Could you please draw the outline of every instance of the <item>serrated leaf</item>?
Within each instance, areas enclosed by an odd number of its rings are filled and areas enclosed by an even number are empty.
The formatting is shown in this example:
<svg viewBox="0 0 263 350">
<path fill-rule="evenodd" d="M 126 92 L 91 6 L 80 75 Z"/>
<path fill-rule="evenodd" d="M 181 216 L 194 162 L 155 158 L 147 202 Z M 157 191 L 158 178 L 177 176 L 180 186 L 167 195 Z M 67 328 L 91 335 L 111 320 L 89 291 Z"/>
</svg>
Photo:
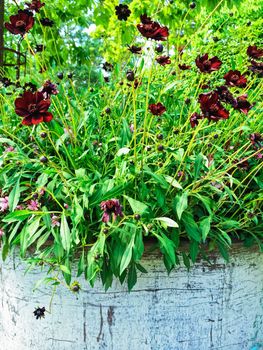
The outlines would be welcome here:
<svg viewBox="0 0 263 350">
<path fill-rule="evenodd" d="M 126 195 L 123 196 L 128 200 L 128 201 L 132 209 L 134 214 L 138 214 L 142 215 L 148 211 L 149 209 L 147 205 Z"/>
<path fill-rule="evenodd" d="M 19 201 L 20 195 L 20 175 L 15 185 L 9 195 L 8 201 L 9 205 L 9 208 L 12 213 L 17 206 Z"/>
<path fill-rule="evenodd" d="M 188 205 L 188 194 L 187 192 L 183 192 L 182 195 L 177 195 L 175 199 L 176 206 L 175 207 L 177 215 L 180 221 L 183 212 L 187 209 Z"/>
<path fill-rule="evenodd" d="M 120 265 L 120 276 L 128 266 L 131 260 L 132 256 L 132 251 L 134 246 L 134 242 L 135 236 L 133 235 L 130 242 L 126 248 L 123 254 Z"/>
</svg>

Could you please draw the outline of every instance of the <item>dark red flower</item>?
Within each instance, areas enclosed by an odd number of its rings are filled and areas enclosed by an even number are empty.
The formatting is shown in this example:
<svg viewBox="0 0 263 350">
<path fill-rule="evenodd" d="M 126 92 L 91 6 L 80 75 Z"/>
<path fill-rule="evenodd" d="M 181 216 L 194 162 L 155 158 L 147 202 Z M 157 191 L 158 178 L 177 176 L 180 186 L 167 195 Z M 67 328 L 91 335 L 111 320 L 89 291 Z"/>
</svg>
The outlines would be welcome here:
<svg viewBox="0 0 263 350">
<path fill-rule="evenodd" d="M 242 74 L 241 76 L 241 72 L 237 70 L 230 70 L 229 72 L 224 75 L 224 79 L 226 80 L 226 84 L 229 86 L 245 87 L 246 85 L 247 80 Z"/>
<path fill-rule="evenodd" d="M 42 122 L 50 122 L 53 118 L 52 114 L 48 111 L 51 101 L 48 99 L 45 100 L 42 92 L 35 92 L 25 91 L 23 95 L 15 100 L 15 111 L 19 116 L 23 117 L 22 124 L 27 125 L 31 125 L 38 124 Z"/>
<path fill-rule="evenodd" d="M 242 112 L 247 115 L 249 110 L 254 106 L 248 101 L 247 100 L 247 96 L 246 94 L 238 97 L 237 98 L 233 107 L 235 107 L 233 108 Z"/>
<path fill-rule="evenodd" d="M 143 36 L 147 38 L 156 40 L 165 41 L 166 39 L 169 35 L 169 31 L 167 27 L 163 27 L 157 22 L 152 21 L 151 18 L 145 14 L 140 17 L 141 20 L 141 24 L 138 24 L 137 27 L 140 32 Z"/>
<path fill-rule="evenodd" d="M 33 13 L 27 10 L 19 10 L 17 15 L 14 15 L 10 16 L 10 23 L 5 23 L 5 28 L 13 34 L 18 35 L 24 36 L 33 26 L 34 24 L 34 20 Z"/>
<path fill-rule="evenodd" d="M 209 120 L 217 121 L 221 119 L 228 119 L 229 117 L 229 111 L 227 111 L 219 101 L 219 97 L 217 93 L 213 91 L 205 94 L 200 94 L 199 96 L 199 100 L 200 106 L 204 116 L 205 117 Z"/>
<path fill-rule="evenodd" d="M 43 93 L 45 99 L 51 98 L 49 97 L 52 95 L 56 95 L 60 92 L 57 89 L 57 85 L 53 83 L 49 80 L 47 80 L 39 90 L 39 91 Z"/>
<path fill-rule="evenodd" d="M 127 86 L 132 87 L 133 85 L 134 89 L 136 89 L 142 85 L 142 82 L 136 78 L 133 82 L 132 84 L 127 84 Z"/>
<path fill-rule="evenodd" d="M 52 27 L 54 25 L 54 21 L 53 21 L 48 18 L 41 18 L 40 21 L 42 25 L 48 27 Z"/>
<path fill-rule="evenodd" d="M 248 69 L 254 73 L 258 74 L 260 76 L 258 77 L 263 77 L 263 62 L 257 62 L 253 60 L 251 62 L 251 66 L 248 67 Z"/>
<path fill-rule="evenodd" d="M 253 145 L 257 147 L 261 148 L 262 146 L 261 142 L 263 141 L 263 136 L 259 133 L 253 133 L 249 135 L 249 138 L 252 144 Z"/>
<path fill-rule="evenodd" d="M 203 118 L 200 114 L 196 113 L 193 113 L 190 118 L 190 123 L 192 128 L 196 127 L 199 123 L 198 120 L 203 119 Z"/>
<path fill-rule="evenodd" d="M 191 66 L 184 64 L 179 64 L 178 66 L 180 70 L 188 70 L 192 67 Z"/>
<path fill-rule="evenodd" d="M 46 4 L 45 3 L 41 3 L 41 1 L 39 0 L 32 0 L 32 2 L 30 3 L 26 3 L 26 7 L 27 6 L 29 10 L 32 10 L 36 12 L 40 12 L 39 11 L 41 8 L 42 7 Z"/>
<path fill-rule="evenodd" d="M 251 46 L 250 45 L 247 49 L 247 55 L 252 58 L 256 59 L 262 57 L 263 55 L 263 49 L 260 49 L 255 45 Z"/>
<path fill-rule="evenodd" d="M 234 162 L 240 170 L 244 170 L 245 171 L 249 169 L 249 162 L 243 158 L 239 159 L 241 160 L 234 160 Z"/>
<path fill-rule="evenodd" d="M 111 216 L 113 216 L 113 220 L 116 220 L 117 216 L 123 217 L 122 208 L 120 204 L 119 200 L 115 199 L 111 199 L 111 200 L 104 201 L 100 203 L 101 210 L 105 211 L 104 212 L 102 217 L 102 221 L 106 223 L 110 221 Z"/>
<path fill-rule="evenodd" d="M 128 50 L 133 53 L 136 54 L 141 54 L 142 52 L 142 47 L 138 47 L 133 45 L 132 46 L 128 46 Z"/>
<path fill-rule="evenodd" d="M 233 105 L 235 104 L 235 99 L 231 92 L 229 90 L 226 86 L 223 85 L 216 88 L 216 93 L 218 94 L 219 98 L 220 101 Z"/>
<path fill-rule="evenodd" d="M 211 73 L 211 72 L 219 70 L 222 64 L 222 63 L 218 58 L 217 56 L 213 57 L 210 59 L 208 59 L 208 55 L 206 52 L 206 54 L 202 56 L 198 56 L 195 61 L 196 65 L 199 69 L 201 72 L 206 73 Z"/>
<path fill-rule="evenodd" d="M 105 71 L 109 72 L 113 70 L 113 65 L 112 64 L 108 62 L 104 62 L 102 67 Z"/>
<path fill-rule="evenodd" d="M 171 61 L 169 56 L 160 56 L 156 58 L 156 60 L 159 64 L 163 66 L 169 64 L 171 64 Z"/>
<path fill-rule="evenodd" d="M 124 4 L 125 5 L 121 4 L 119 6 L 115 6 L 115 13 L 117 16 L 119 20 L 123 20 L 125 21 L 127 20 L 131 13 L 130 9 L 129 9 L 128 5 Z"/>
<path fill-rule="evenodd" d="M 38 309 L 37 307 L 33 313 L 36 318 L 36 319 L 40 319 L 45 317 L 45 313 L 46 311 L 45 307 L 40 308 L 39 306 Z"/>
<path fill-rule="evenodd" d="M 157 104 L 150 104 L 149 107 L 150 112 L 154 115 L 160 116 L 161 115 L 166 111 L 166 109 L 164 105 L 162 103 L 158 102 Z"/>
</svg>

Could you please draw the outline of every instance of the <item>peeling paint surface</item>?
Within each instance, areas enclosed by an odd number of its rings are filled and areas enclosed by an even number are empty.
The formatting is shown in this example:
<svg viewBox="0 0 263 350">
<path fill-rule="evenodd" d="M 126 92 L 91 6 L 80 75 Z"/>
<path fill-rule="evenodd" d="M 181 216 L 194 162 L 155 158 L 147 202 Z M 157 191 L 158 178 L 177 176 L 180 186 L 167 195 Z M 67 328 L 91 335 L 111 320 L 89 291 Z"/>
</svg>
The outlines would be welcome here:
<svg viewBox="0 0 263 350">
<path fill-rule="evenodd" d="M 161 259 L 157 256 L 146 257 L 142 265 L 148 270 L 148 274 L 141 274 L 134 290 L 129 294 L 126 288 L 115 281 L 112 289 L 105 293 L 99 282 L 92 290 L 84 280 L 80 280 L 82 290 L 77 296 L 60 287 L 53 301 L 52 314 L 46 314 L 45 319 L 36 320 L 32 314 L 36 306 L 48 306 L 50 299 L 50 290 L 43 287 L 32 293 L 32 285 L 44 275 L 40 270 L 35 270 L 24 275 L 25 265 L 15 256 L 0 266 L 0 308 L 0 350 L 162 350 L 263 350 L 263 254 L 241 248 L 232 253 L 232 262 L 226 265 L 221 258 L 214 258 L 213 266 L 201 261 L 188 272 L 184 267 L 176 268 L 168 277 Z"/>
</svg>

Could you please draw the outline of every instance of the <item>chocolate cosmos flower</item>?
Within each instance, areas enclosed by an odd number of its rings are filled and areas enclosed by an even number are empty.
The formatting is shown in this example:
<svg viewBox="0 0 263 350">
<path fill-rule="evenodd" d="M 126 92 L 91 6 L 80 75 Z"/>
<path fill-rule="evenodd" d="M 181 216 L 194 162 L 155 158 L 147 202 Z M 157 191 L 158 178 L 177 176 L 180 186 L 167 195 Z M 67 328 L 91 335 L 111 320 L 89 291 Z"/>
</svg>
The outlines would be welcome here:
<svg viewBox="0 0 263 350">
<path fill-rule="evenodd" d="M 126 5 L 121 4 L 120 5 L 115 7 L 115 13 L 117 16 L 119 20 L 122 20 L 126 21 L 130 15 L 131 13 L 131 12 L 128 7 L 128 5 L 124 4 Z"/>
<path fill-rule="evenodd" d="M 254 46 L 249 46 L 247 50 L 247 55 L 252 58 L 257 59 L 263 56 L 263 49 L 258 49 L 256 45 L 252 45 Z"/>
<path fill-rule="evenodd" d="M 45 100 L 42 92 L 37 92 L 33 93 L 29 91 L 25 91 L 23 95 L 15 100 L 15 113 L 24 118 L 21 124 L 28 125 L 38 124 L 42 122 L 50 122 L 53 118 L 52 114 L 48 111 L 51 101 L 48 99 Z"/>
<path fill-rule="evenodd" d="M 234 109 L 238 110 L 242 112 L 247 115 L 249 110 L 254 106 L 248 101 L 247 100 L 247 95 L 243 95 L 238 97 L 237 98 L 234 106 Z"/>
<path fill-rule="evenodd" d="M 254 73 L 259 75 L 259 77 L 263 77 L 263 62 L 257 62 L 253 60 L 251 62 L 251 66 L 248 67 L 248 69 Z"/>
<path fill-rule="evenodd" d="M 128 46 L 128 50 L 132 53 L 136 54 L 140 54 L 142 53 L 142 49 L 143 48 L 139 47 L 132 45 L 133 46 Z"/>
<path fill-rule="evenodd" d="M 51 98 L 49 97 L 52 95 L 56 95 L 60 92 L 57 89 L 57 85 L 52 83 L 50 80 L 47 80 L 39 90 L 39 91 L 43 93 L 45 99 Z"/>
<path fill-rule="evenodd" d="M 192 67 L 191 66 L 184 64 L 179 64 L 178 66 L 180 70 L 188 70 Z"/>
<path fill-rule="evenodd" d="M 169 31 L 167 27 L 163 27 L 157 22 L 152 21 L 146 14 L 145 14 L 140 17 L 141 21 L 141 24 L 138 24 L 137 27 L 141 34 L 145 37 L 149 39 L 164 41 L 166 40 L 166 39 L 169 35 Z"/>
<path fill-rule="evenodd" d="M 219 70 L 222 64 L 222 63 L 218 58 L 217 56 L 213 57 L 210 59 L 208 59 L 208 55 L 206 52 L 206 54 L 202 56 L 198 56 L 195 61 L 196 65 L 199 69 L 201 72 L 206 73 L 211 73 L 211 72 Z"/>
<path fill-rule="evenodd" d="M 245 87 L 246 85 L 247 79 L 242 75 L 241 75 L 240 71 L 236 70 L 231 70 L 223 76 L 226 81 L 226 85 L 231 86 L 241 87 Z"/>
<path fill-rule="evenodd" d="M 42 7 L 46 4 L 45 3 L 41 3 L 41 1 L 39 0 L 32 0 L 32 2 L 30 3 L 26 3 L 26 7 L 27 6 L 29 10 L 32 10 L 36 12 L 40 12 L 39 11 L 41 8 Z"/>
<path fill-rule="evenodd" d="M 263 136 L 259 133 L 253 133 L 249 135 L 249 138 L 253 146 L 261 148 L 263 146 L 262 144 L 263 140 Z"/>
<path fill-rule="evenodd" d="M 102 219 L 102 221 L 106 223 L 110 221 L 111 215 L 113 216 L 113 220 L 116 220 L 117 216 L 123 217 L 122 208 L 120 204 L 119 200 L 115 199 L 111 199 L 111 200 L 104 201 L 100 203 L 101 210 L 103 210 L 104 211 Z"/>
<path fill-rule="evenodd" d="M 161 105 L 163 104 L 159 102 L 156 104 L 150 104 L 149 107 L 150 112 L 154 115 L 160 116 L 161 115 L 166 111 L 166 109 L 164 105 Z"/>
<path fill-rule="evenodd" d="M 227 111 L 219 101 L 219 97 L 217 93 L 213 91 L 206 94 L 200 94 L 199 96 L 199 100 L 200 106 L 204 116 L 205 117 L 209 120 L 216 121 L 220 120 L 221 119 L 228 119 L 229 117 L 229 111 Z"/>
<path fill-rule="evenodd" d="M 113 65 L 111 63 L 107 62 L 103 63 L 103 64 L 102 68 L 107 72 L 111 72 L 113 69 Z"/>
<path fill-rule="evenodd" d="M 44 26 L 48 27 L 52 27 L 54 25 L 54 21 L 53 21 L 48 18 L 44 18 L 40 19 L 41 24 Z"/>
<path fill-rule="evenodd" d="M 223 85 L 224 86 L 221 86 L 217 87 L 215 92 L 217 93 L 220 101 L 233 105 L 235 104 L 235 99 L 234 97 L 227 87 Z"/>
<path fill-rule="evenodd" d="M 40 308 L 39 306 L 38 309 L 37 307 L 33 313 L 36 318 L 36 319 L 40 319 L 45 317 L 45 313 L 46 311 L 45 307 Z"/>
<path fill-rule="evenodd" d="M 23 36 L 33 27 L 34 23 L 33 13 L 27 10 L 19 10 L 17 15 L 14 15 L 10 16 L 10 23 L 5 23 L 5 28 L 13 34 Z"/>
<path fill-rule="evenodd" d="M 200 114 L 196 113 L 193 113 L 190 118 L 190 123 L 192 128 L 193 128 L 199 124 L 198 120 L 203 119 L 203 118 Z"/>
<path fill-rule="evenodd" d="M 169 64 L 171 64 L 171 61 L 169 56 L 160 56 L 156 58 L 156 60 L 159 64 L 163 66 Z"/>
</svg>

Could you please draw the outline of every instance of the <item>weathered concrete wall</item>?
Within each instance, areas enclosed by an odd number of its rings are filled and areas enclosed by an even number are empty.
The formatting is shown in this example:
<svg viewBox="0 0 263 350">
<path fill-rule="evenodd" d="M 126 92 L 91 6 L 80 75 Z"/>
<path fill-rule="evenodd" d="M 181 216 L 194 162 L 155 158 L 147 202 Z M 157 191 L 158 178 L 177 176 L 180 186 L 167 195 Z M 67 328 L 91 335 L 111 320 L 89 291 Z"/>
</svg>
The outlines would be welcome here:
<svg viewBox="0 0 263 350">
<path fill-rule="evenodd" d="M 172 272 L 168 277 L 159 257 L 144 259 L 144 265 L 150 272 L 146 275 L 141 275 L 135 289 L 129 294 L 117 282 L 111 290 L 105 293 L 98 282 L 94 289 L 89 288 L 85 282 L 81 281 L 83 289 L 78 296 L 72 294 L 60 287 L 54 300 L 52 314 L 46 314 L 46 319 L 36 320 L 32 313 L 37 306 L 48 306 L 50 298 L 48 291 L 43 288 L 33 293 L 32 286 L 43 274 L 38 270 L 24 276 L 24 265 L 15 258 L 2 265 L 0 300 L 1 304 L 0 323 L 0 350 L 7 350 L 135 350 L 255 350 L 263 349 L 263 256 L 256 252 L 241 249 L 234 253 L 231 264 L 226 266 L 221 258 L 216 258 L 214 267 L 210 267 L 205 263 L 199 263 L 188 273 L 185 268 L 180 268 Z"/>
</svg>

